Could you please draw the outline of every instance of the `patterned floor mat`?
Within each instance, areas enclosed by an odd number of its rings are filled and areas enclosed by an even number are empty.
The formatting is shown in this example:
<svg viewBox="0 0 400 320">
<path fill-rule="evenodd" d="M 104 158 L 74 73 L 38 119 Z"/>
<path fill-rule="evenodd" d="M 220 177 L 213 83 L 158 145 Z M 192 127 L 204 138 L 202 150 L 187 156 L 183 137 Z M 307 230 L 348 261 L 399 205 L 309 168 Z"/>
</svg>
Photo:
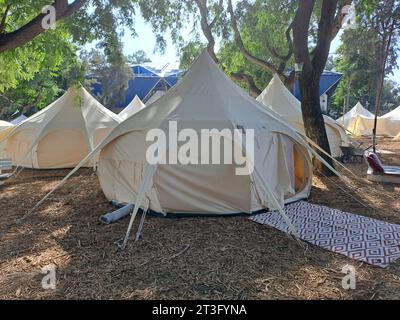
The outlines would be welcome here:
<svg viewBox="0 0 400 320">
<path fill-rule="evenodd" d="M 375 266 L 386 267 L 391 263 L 400 258 L 400 225 L 390 224 L 385 222 L 362 216 L 356 215 L 327 207 L 315 205 L 305 202 L 298 202 L 286 206 L 285 210 L 299 234 L 301 239 L 308 242 L 319 246 L 323 248 Z M 289 230 L 278 211 L 274 211 L 251 217 L 250 219 L 255 222 L 273 227 L 288 234 Z"/>
</svg>

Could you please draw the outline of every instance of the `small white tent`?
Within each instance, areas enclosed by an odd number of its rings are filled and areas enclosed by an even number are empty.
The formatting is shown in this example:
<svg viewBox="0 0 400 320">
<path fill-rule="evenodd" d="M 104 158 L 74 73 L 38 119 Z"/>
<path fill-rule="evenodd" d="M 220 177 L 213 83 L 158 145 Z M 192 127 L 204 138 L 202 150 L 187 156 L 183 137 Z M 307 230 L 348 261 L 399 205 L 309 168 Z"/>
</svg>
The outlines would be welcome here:
<svg viewBox="0 0 400 320">
<path fill-rule="evenodd" d="M 337 120 L 338 123 L 348 130 L 348 131 L 353 132 L 353 125 L 358 116 L 362 116 L 368 118 L 373 118 L 374 116 L 371 112 L 364 108 L 362 104 L 358 102 L 355 107 L 354 107 L 348 112 Z"/>
<path fill-rule="evenodd" d="M 283 117 L 297 129 L 301 133 L 305 134 L 305 131 L 300 102 L 294 97 L 281 81 L 278 75 L 275 74 L 267 87 L 257 99 L 260 102 L 266 107 L 274 111 Z M 332 155 L 334 157 L 339 157 L 342 153 L 340 146 L 349 146 L 350 141 L 343 127 L 333 119 L 327 116 L 324 117 L 325 124 Z"/>
<path fill-rule="evenodd" d="M 303 140 L 287 122 L 278 115 L 267 109 L 246 94 L 221 72 L 205 50 L 181 82 L 157 101 L 139 113 L 123 122 L 112 132 L 84 162 L 93 157 L 101 149 L 98 170 L 100 183 L 107 198 L 124 203 L 136 203 L 136 207 L 149 208 L 155 212 L 164 213 L 210 214 L 225 215 L 235 213 L 250 213 L 266 208 L 282 209 L 283 204 L 308 197 L 311 189 L 312 177 L 312 165 L 308 147 Z M 253 165 L 254 170 L 245 175 L 237 175 L 235 164 L 149 164 L 146 155 L 152 143 L 146 140 L 148 132 L 155 129 L 168 133 L 168 129 L 175 120 L 179 130 L 186 129 L 194 130 L 199 137 L 203 135 L 203 130 L 217 130 L 216 136 L 222 144 L 229 143 L 239 146 Z M 254 155 L 247 149 L 247 145 L 230 140 L 221 134 L 222 130 L 234 130 L 239 129 L 254 130 Z M 178 145 L 174 147 L 169 144 L 169 151 L 185 144 L 180 139 Z M 198 161 L 198 156 L 190 154 Z M 168 134 L 168 140 L 173 138 Z"/>
<path fill-rule="evenodd" d="M 125 120 L 138 112 L 145 108 L 146 106 L 138 96 L 136 95 L 135 97 L 128 106 L 121 111 L 118 115 L 122 120 Z"/>
<path fill-rule="evenodd" d="M 41 169 L 57 169 L 74 167 L 94 149 L 121 121 L 119 117 L 104 107 L 82 87 L 77 88 L 70 88 L 64 95 L 47 107 L 32 116 L 13 129 L 7 136 L 6 145 L 7 153 L 12 159 L 14 165 L 30 168 Z"/>
</svg>

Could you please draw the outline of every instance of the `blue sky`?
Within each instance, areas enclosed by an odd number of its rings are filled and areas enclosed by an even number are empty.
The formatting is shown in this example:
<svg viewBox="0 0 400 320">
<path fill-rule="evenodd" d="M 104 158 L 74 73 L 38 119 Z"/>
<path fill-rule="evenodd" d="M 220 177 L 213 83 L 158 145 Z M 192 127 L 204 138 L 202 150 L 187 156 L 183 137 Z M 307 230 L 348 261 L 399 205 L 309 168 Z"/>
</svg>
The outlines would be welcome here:
<svg viewBox="0 0 400 320">
<path fill-rule="evenodd" d="M 136 31 L 139 36 L 132 37 L 130 33 L 127 29 L 123 38 L 124 47 L 124 51 L 127 55 L 138 50 L 142 50 L 146 52 L 149 57 L 151 58 L 154 63 L 161 65 L 171 62 L 178 61 L 179 59 L 177 55 L 176 49 L 173 44 L 171 38 L 168 34 L 164 36 L 167 40 L 167 48 L 165 54 L 163 55 L 154 52 L 156 41 L 154 34 L 153 34 L 151 26 L 147 24 L 141 16 L 137 17 L 136 24 Z M 333 42 L 331 48 L 331 53 L 334 53 L 340 44 L 340 37 L 338 36 Z M 397 69 L 394 76 L 389 77 L 391 78 L 399 83 L 400 83 L 400 70 Z M 184 30 L 185 35 L 189 36 L 189 32 Z M 400 57 L 399 59 L 399 66 L 400 64 Z"/>
</svg>

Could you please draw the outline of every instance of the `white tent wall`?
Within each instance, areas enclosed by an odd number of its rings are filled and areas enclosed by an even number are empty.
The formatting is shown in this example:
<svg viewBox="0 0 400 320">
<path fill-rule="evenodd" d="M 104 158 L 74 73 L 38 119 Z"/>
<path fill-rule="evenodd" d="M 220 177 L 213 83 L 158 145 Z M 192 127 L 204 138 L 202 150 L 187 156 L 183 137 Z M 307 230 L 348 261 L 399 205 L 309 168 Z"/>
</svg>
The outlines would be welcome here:
<svg viewBox="0 0 400 320">
<path fill-rule="evenodd" d="M 41 169 L 51 169 L 70 168 L 75 166 L 120 123 L 120 119 L 91 96 L 84 88 L 70 88 L 65 94 L 50 105 L 23 122 L 11 131 L 7 138 L 7 153 L 12 159 L 14 165 L 30 168 Z"/>
<path fill-rule="evenodd" d="M 305 135 L 305 131 L 300 102 L 294 97 L 281 81 L 278 75 L 275 74 L 270 83 L 257 99 L 261 103 L 266 107 L 274 111 L 280 115 L 295 127 L 299 131 Z M 324 114 L 324 119 L 328 138 L 333 158 L 334 157 L 340 157 L 342 154 L 340 147 L 349 145 L 350 141 L 343 127 L 333 119 L 325 115 Z"/>
<path fill-rule="evenodd" d="M 5 141 L 3 141 L 12 129 L 13 128 L 13 124 L 10 123 L 5 121 L 0 120 L 0 158 L 4 158 L 7 157 L 6 149 L 6 145 Z"/>
<path fill-rule="evenodd" d="M 259 197 L 260 190 L 255 189 L 250 176 L 237 176 L 235 173 L 236 165 L 177 165 L 159 165 L 153 178 L 153 185 L 147 196 L 146 205 L 150 204 L 152 210 L 162 213 L 180 213 L 207 214 L 211 212 L 216 214 L 249 213 L 263 209 Z M 296 145 L 295 141 L 283 134 L 257 134 L 255 165 L 268 183 L 275 195 L 279 195 L 279 202 L 286 203 L 291 202 L 308 197 L 310 189 L 308 178 L 311 174 L 308 164 L 304 159 L 306 155 L 302 149 Z M 106 146 L 101 153 L 98 170 L 100 183 L 107 198 L 123 203 L 134 203 L 139 189 L 143 180 L 143 173 L 146 166 L 145 151 L 149 146 L 145 141 L 145 132 L 134 131 L 121 136 Z M 266 140 L 269 144 L 269 150 L 263 150 Z"/>
<path fill-rule="evenodd" d="M 399 107 L 379 118 L 379 125 L 381 126 L 383 134 L 390 137 L 396 137 L 400 132 L 400 105 Z"/>
</svg>

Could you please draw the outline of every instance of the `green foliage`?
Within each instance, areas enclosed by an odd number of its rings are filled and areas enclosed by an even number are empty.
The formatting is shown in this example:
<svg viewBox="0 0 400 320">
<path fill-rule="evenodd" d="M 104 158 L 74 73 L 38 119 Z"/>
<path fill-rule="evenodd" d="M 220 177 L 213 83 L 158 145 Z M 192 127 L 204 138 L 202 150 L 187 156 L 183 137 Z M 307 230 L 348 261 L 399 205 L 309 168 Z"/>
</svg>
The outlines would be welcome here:
<svg viewBox="0 0 400 320">
<path fill-rule="evenodd" d="M 150 23 L 156 36 L 157 44 L 156 49 L 162 53 L 165 51 L 166 43 L 164 36 L 166 32 L 170 33 L 173 41 L 179 49 L 188 45 L 192 42 L 196 42 L 200 41 L 201 30 L 200 25 L 200 14 L 197 6 L 195 0 L 137 0 L 145 21 Z M 214 37 L 226 36 L 228 24 L 226 18 L 226 12 L 223 11 L 213 29 Z M 214 20 L 215 15 L 220 12 L 219 0 L 208 0 L 208 16 L 210 21 Z M 181 31 L 190 28 L 191 31 L 190 39 L 185 39 Z"/>
<path fill-rule="evenodd" d="M 342 114 L 343 105 L 348 93 L 350 108 L 359 101 L 373 112 L 375 107 L 376 91 L 378 80 L 380 60 L 382 56 L 381 50 L 382 46 L 382 30 L 375 25 L 378 14 L 377 6 L 385 4 L 381 1 L 373 1 L 360 1 L 358 7 L 358 22 L 355 28 L 345 30 L 341 38 L 342 42 L 341 46 L 337 49 L 337 56 L 334 62 L 335 69 L 340 72 L 344 73 L 344 77 L 337 90 L 334 97 L 332 107 L 336 110 L 338 114 Z M 382 113 L 388 111 L 399 104 L 399 94 L 396 88 L 399 85 L 387 79 L 384 84 L 381 106 Z M 385 71 L 385 75 L 392 74 L 394 70 L 398 67 L 398 49 L 399 41 L 397 33 L 393 36 L 393 41 L 388 54 L 388 60 Z M 391 13 L 381 8 L 381 15 L 385 14 L 390 15 Z"/>
<path fill-rule="evenodd" d="M 194 42 L 190 42 L 180 50 L 180 68 L 183 70 L 188 70 L 206 46 L 206 45 L 199 41 L 192 41 Z"/>
<path fill-rule="evenodd" d="M 132 54 L 127 56 L 127 62 L 131 63 L 132 64 L 141 64 L 145 63 L 152 62 L 151 60 L 143 50 L 138 50 Z"/>
<path fill-rule="evenodd" d="M 102 104 L 112 110 L 122 99 L 128 87 L 129 81 L 134 77 L 133 73 L 124 56 L 122 56 L 115 60 L 115 55 L 113 61 L 102 52 L 99 50 L 93 49 L 90 53 L 83 52 L 81 56 L 84 65 L 86 69 L 86 73 L 90 75 L 90 80 L 85 84 L 88 86 L 92 85 L 94 81 L 102 85 L 102 93 L 97 97 Z"/>
<path fill-rule="evenodd" d="M 294 65 L 294 61 L 293 57 L 285 61 L 280 57 L 289 54 L 289 44 L 286 37 L 286 32 L 294 16 L 296 3 L 292 1 L 255 0 L 257 1 L 238 1 L 235 13 L 238 22 L 243 42 L 247 50 L 253 55 L 278 67 L 281 71 L 285 71 Z M 219 51 L 219 55 L 223 69 L 227 74 L 236 73 L 245 73 L 252 76 L 258 88 L 264 89 L 273 75 L 264 69 L 251 63 L 246 59 L 242 55 L 237 47 L 232 35 L 227 38 L 225 38 Z M 246 89 L 248 89 L 245 83 L 237 83 Z"/>
<path fill-rule="evenodd" d="M 119 74 L 119 67 L 125 63 L 120 44 L 123 26 L 128 26 L 134 35 L 134 28 L 135 0 L 88 0 L 81 10 L 76 13 L 70 18 L 58 23 L 55 30 L 47 30 L 23 46 L 0 54 L 0 93 L 3 97 L 0 112 L 0 116 L 5 117 L 16 110 L 25 107 L 24 111 L 30 113 L 32 107 L 35 111 L 45 106 L 56 98 L 71 85 L 82 82 L 84 71 L 77 57 L 77 45 L 82 45 L 89 42 L 97 41 L 100 48 L 107 56 L 108 63 L 117 67 L 115 76 L 121 75 L 123 84 L 125 72 Z M 9 10 L 5 20 L 4 32 L 8 33 L 19 29 L 41 13 L 42 7 L 53 2 L 48 0 L 0 0 L 0 22 L 9 4 Z"/>
<path fill-rule="evenodd" d="M 1 113 L 3 117 L 7 117 L 18 109 L 22 112 L 29 114 L 46 106 L 54 100 L 61 92 L 61 91 L 74 82 L 80 81 L 83 77 L 76 54 L 77 48 L 70 42 L 68 32 L 66 32 L 62 25 L 55 30 L 51 30 L 42 34 L 35 39 L 24 46 L 10 51 L 5 52 L 0 55 L 0 94 L 5 96 L 14 103 L 3 103 Z"/>
</svg>

